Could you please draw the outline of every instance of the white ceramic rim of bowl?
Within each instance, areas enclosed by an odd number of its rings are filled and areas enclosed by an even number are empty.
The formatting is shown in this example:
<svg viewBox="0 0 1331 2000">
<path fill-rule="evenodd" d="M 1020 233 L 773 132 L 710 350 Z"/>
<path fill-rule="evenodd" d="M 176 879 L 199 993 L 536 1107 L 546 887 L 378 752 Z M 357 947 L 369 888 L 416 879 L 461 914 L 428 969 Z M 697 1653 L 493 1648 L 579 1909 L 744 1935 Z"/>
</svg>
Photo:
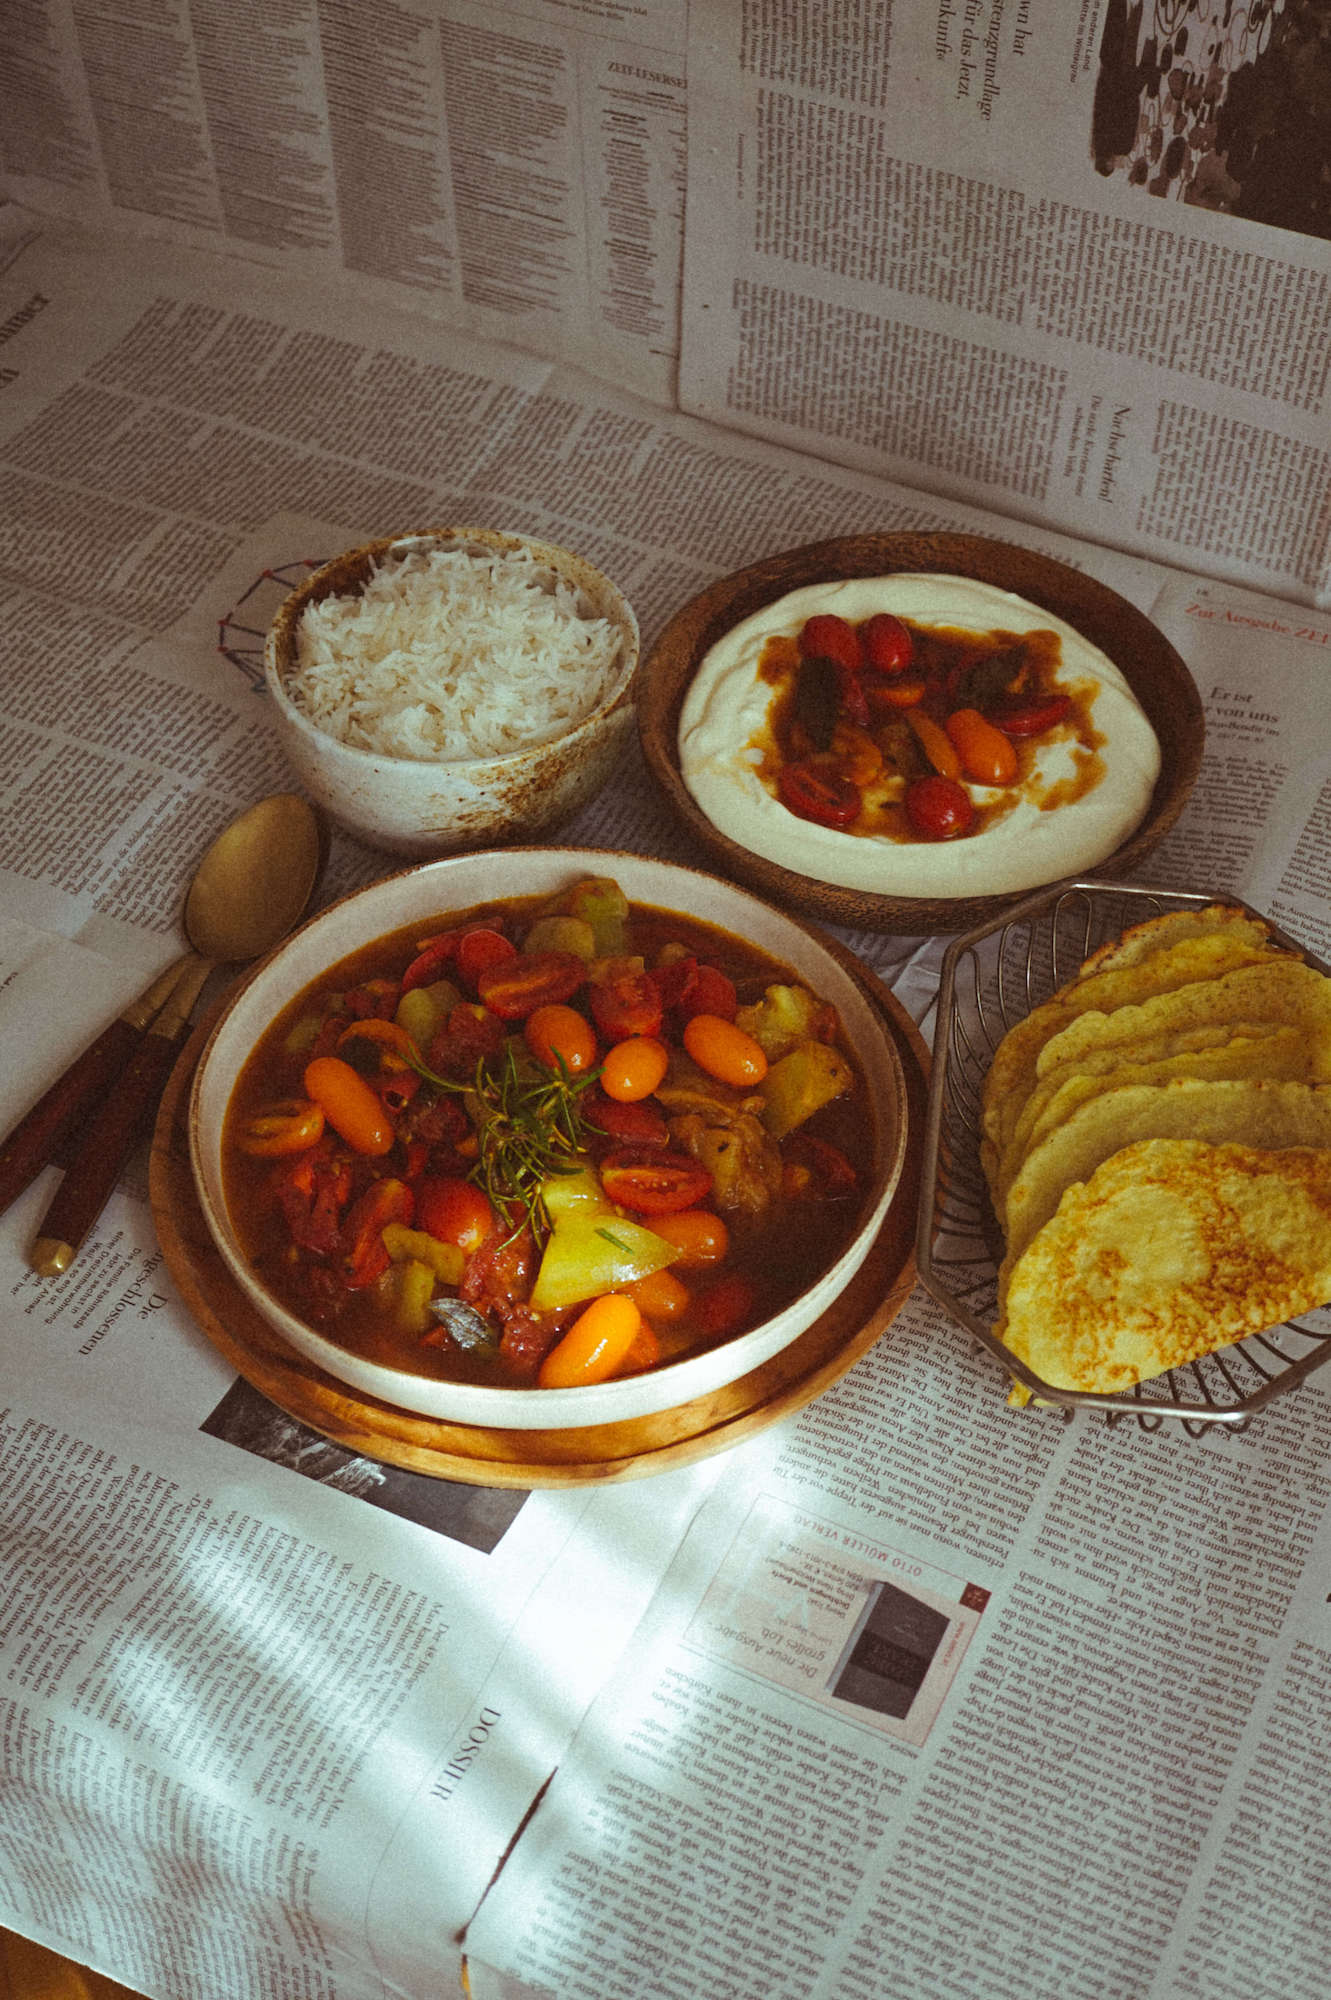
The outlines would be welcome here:
<svg viewBox="0 0 1331 2000">
<path fill-rule="evenodd" d="M 623 626 L 626 643 L 615 681 L 605 697 L 565 733 L 495 755 L 464 758 L 411 758 L 350 745 L 323 729 L 292 701 L 276 658 L 276 622 L 269 628 L 264 647 L 264 674 L 267 687 L 284 720 L 320 755 L 344 760 L 352 770 L 417 769 L 468 779 L 501 774 L 552 751 L 567 752 L 625 701 L 639 665 L 640 635 L 636 614 L 618 586 L 588 560 L 565 548 L 513 532 L 460 527 L 407 533 L 362 546 L 381 547 L 386 556 L 418 548 L 473 540 L 489 545 L 528 549 L 555 570 L 569 562 L 595 576 L 615 607 L 612 621 Z M 328 569 L 359 552 L 351 548 L 321 565 L 291 593 L 306 598 Z"/>
<path fill-rule="evenodd" d="M 868 1255 L 900 1180 L 906 1144 L 906 1101 L 902 1062 L 889 1030 L 859 986 L 807 925 L 729 883 L 680 864 L 614 851 L 520 846 L 427 861 L 352 893 L 308 921 L 248 976 L 215 1023 L 197 1065 L 189 1100 L 188 1139 L 195 1187 L 210 1234 L 233 1279 L 262 1316 L 297 1350 L 330 1375 L 394 1407 L 449 1422 L 517 1430 L 563 1429 L 628 1420 L 678 1406 L 738 1379 L 794 1341 L 835 1299 Z M 870 1089 L 886 1171 L 878 1199 L 842 1255 L 790 1308 L 737 1339 L 655 1371 L 576 1389 L 502 1389 L 416 1377 L 361 1358 L 321 1336 L 282 1307 L 253 1276 L 229 1222 L 222 1185 L 220 1143 L 230 1084 L 267 1025 L 313 980 L 358 948 L 409 924 L 504 896 L 548 893 L 586 874 L 614 875 L 633 901 L 678 910 L 681 887 L 696 881 L 724 909 L 705 918 L 749 939 L 799 972 L 837 1005 Z M 378 913 L 367 927 L 361 913 L 373 903 Z M 466 882 L 461 894 L 447 885 Z"/>
</svg>

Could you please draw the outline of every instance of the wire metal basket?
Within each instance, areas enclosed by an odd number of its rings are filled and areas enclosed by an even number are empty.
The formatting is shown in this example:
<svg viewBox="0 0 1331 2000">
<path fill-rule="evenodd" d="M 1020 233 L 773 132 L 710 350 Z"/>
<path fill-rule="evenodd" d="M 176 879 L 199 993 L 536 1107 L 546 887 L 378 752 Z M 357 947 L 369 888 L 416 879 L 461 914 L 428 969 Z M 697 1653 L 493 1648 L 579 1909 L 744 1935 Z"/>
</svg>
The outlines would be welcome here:
<svg viewBox="0 0 1331 2000">
<path fill-rule="evenodd" d="M 1331 1359 L 1331 1310 L 1324 1308 L 1276 1326 L 1118 1394 L 1090 1393 L 1049 1386 L 1012 1353 L 995 1333 L 1002 1239 L 980 1161 L 981 1089 L 995 1050 L 1007 1031 L 1070 979 L 1094 950 L 1132 925 L 1164 912 L 1222 902 L 1261 919 L 1274 939 L 1325 973 L 1331 970 L 1276 925 L 1237 897 L 1077 880 L 1034 895 L 989 923 L 954 939 L 943 956 L 925 1143 L 917 1252 L 919 1276 L 932 1295 L 998 1359 L 1009 1375 L 1040 1401 L 1060 1406 L 1069 1419 L 1077 1406 L 1098 1409 L 1113 1424 L 1131 1417 L 1150 1431 L 1175 1418 L 1195 1437 L 1216 1426 L 1242 1430 L 1253 1413 Z"/>
</svg>

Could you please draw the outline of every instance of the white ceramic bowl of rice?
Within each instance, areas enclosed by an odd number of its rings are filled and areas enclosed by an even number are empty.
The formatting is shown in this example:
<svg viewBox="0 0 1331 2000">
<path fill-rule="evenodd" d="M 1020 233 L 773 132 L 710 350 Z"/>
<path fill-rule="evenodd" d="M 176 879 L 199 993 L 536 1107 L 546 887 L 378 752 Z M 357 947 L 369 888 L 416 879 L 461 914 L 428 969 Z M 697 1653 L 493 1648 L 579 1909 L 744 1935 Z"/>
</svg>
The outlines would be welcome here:
<svg viewBox="0 0 1331 2000">
<path fill-rule="evenodd" d="M 633 724 L 632 689 L 640 645 L 635 614 L 617 587 L 589 562 L 566 550 L 516 534 L 466 527 L 444 527 L 363 544 L 322 566 L 283 602 L 268 634 L 264 667 L 283 749 L 299 784 L 334 821 L 360 839 L 389 852 L 424 857 L 537 838 L 567 820 L 602 788 L 620 759 Z"/>
</svg>

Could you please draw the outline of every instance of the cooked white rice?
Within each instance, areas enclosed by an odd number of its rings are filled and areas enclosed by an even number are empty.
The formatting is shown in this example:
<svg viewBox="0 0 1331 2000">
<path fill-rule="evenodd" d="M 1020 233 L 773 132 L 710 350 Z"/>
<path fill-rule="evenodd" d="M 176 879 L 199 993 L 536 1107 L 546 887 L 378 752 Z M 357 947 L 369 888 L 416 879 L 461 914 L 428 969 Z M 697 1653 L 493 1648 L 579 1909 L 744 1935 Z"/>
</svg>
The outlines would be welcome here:
<svg viewBox="0 0 1331 2000">
<path fill-rule="evenodd" d="M 559 737 L 609 697 L 622 650 L 622 633 L 611 621 L 583 613 L 579 592 L 527 551 L 474 553 L 433 548 L 410 551 L 378 567 L 358 596 L 331 596 L 305 608 L 298 627 L 296 664 L 284 684 L 293 702 L 316 726 L 352 747 L 410 759 L 448 761 L 504 754 Z"/>
</svg>

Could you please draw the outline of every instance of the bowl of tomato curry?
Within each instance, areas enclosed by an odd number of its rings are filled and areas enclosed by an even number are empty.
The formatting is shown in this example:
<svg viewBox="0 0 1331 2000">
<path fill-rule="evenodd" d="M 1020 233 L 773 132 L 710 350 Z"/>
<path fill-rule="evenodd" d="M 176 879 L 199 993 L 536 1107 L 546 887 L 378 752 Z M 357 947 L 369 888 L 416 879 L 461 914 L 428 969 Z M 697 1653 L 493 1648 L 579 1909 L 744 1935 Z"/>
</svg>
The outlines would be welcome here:
<svg viewBox="0 0 1331 2000">
<path fill-rule="evenodd" d="M 618 1422 L 676 1407 L 744 1376 L 797 1338 L 837 1297 L 870 1251 L 898 1184 L 907 1143 L 904 1083 L 896 1045 L 866 986 L 812 929 L 729 883 L 685 867 L 622 853 L 520 847 L 426 863 L 349 896 L 303 926 L 231 999 L 208 1039 L 192 1085 L 189 1126 L 193 1175 L 211 1235 L 234 1280 L 276 1333 L 329 1375 L 391 1405 L 445 1421 L 523 1430 Z"/>
</svg>

